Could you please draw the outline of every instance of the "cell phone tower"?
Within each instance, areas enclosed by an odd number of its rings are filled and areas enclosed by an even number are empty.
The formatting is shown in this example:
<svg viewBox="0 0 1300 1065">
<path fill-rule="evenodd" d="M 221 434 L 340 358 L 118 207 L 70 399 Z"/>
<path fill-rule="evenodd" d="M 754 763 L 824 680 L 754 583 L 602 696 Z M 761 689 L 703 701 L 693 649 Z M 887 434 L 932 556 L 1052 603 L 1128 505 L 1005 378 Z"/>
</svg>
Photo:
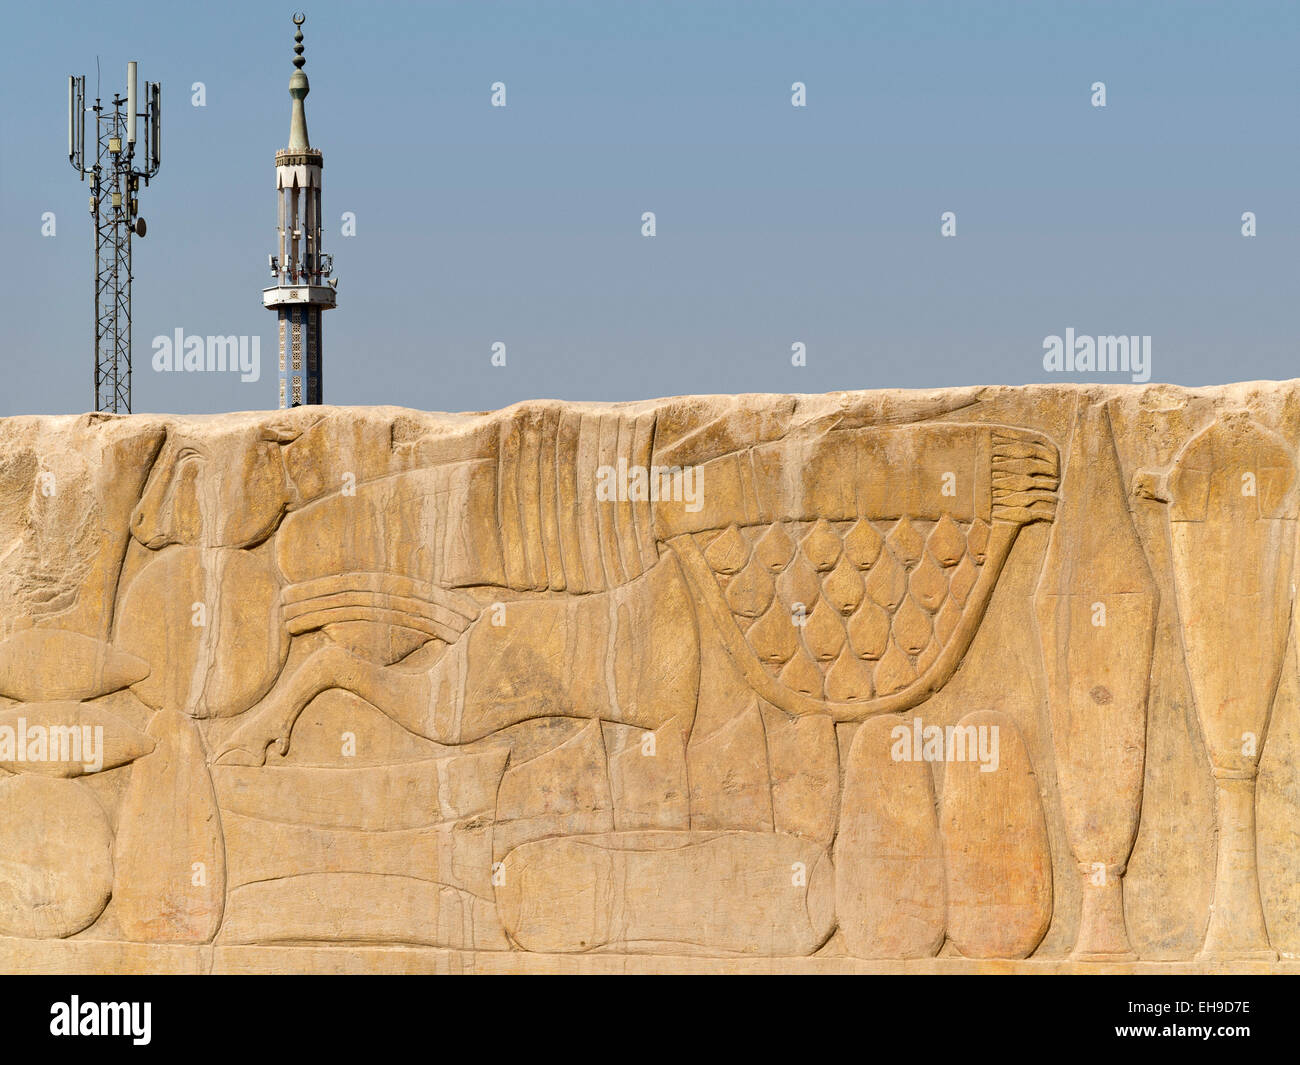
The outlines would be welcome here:
<svg viewBox="0 0 1300 1065">
<path fill-rule="evenodd" d="M 85 76 L 68 76 L 68 154 L 70 163 L 79 173 L 80 179 L 90 178 L 90 210 L 93 226 L 95 267 L 94 282 L 94 377 L 95 411 L 131 413 L 131 332 L 132 237 L 145 237 L 146 223 L 138 213 L 138 194 L 142 178 L 146 187 L 160 169 L 161 84 L 146 81 L 144 101 L 138 99 L 136 61 L 127 63 L 127 89 L 125 97 L 115 93 L 109 106 L 96 97 L 93 107 L 86 107 Z M 95 114 L 96 153 L 93 167 L 85 166 L 85 117 L 88 110 Z M 136 163 L 138 120 L 143 120 L 144 146 L 139 169 Z"/>
</svg>

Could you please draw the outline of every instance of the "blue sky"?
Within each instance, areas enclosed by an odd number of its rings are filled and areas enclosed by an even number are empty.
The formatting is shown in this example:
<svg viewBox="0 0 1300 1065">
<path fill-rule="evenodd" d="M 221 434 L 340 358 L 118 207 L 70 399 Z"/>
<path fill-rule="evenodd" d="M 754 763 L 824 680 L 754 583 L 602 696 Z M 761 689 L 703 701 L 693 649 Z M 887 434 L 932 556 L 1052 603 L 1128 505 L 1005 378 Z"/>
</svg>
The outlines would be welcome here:
<svg viewBox="0 0 1300 1065">
<path fill-rule="evenodd" d="M 1151 335 L 1152 379 L 1190 384 L 1297 376 L 1297 283 L 1300 279 L 1300 5 L 1293 3 L 1120 3 L 558 2 L 347 3 L 298 0 L 307 6 L 308 129 L 324 156 L 326 239 L 339 279 L 339 306 L 325 317 L 326 401 L 450 410 L 490 409 L 530 397 L 619 400 L 698 392 L 800 391 L 1104 378 L 1044 371 L 1043 338 L 1062 333 Z M 53 2 L 8 10 L 0 114 L 0 414 L 81 412 L 91 406 L 91 247 L 86 188 L 65 161 L 66 74 L 85 73 L 92 96 L 98 55 L 104 96 L 124 86 L 127 59 L 164 86 L 164 168 L 141 198 L 150 233 L 135 245 L 135 410 L 207 413 L 276 406 L 274 316 L 259 303 L 275 235 L 274 153 L 288 138 L 293 7 L 241 2 L 202 5 L 145 1 L 113 23 L 102 4 Z M 150 339 L 180 328 L 189 334 L 261 335 L 262 378 L 153 372 Z M 957 237 L 940 237 L 941 212 L 957 213 Z M 790 106 L 792 82 L 807 83 L 807 108 Z M 1092 82 L 1106 82 L 1107 107 L 1090 106 Z M 489 106 L 494 81 L 507 84 L 507 107 Z M 1242 212 L 1256 212 L 1258 236 L 1241 236 Z M 339 235 L 342 212 L 356 213 L 356 237 Z M 656 212 L 657 236 L 641 236 L 642 212 Z M 806 344 L 807 366 L 791 366 L 792 343 Z M 192 83 L 204 83 L 207 106 L 191 107 Z M 53 211 L 57 236 L 41 236 L 42 213 Z M 506 343 L 506 366 L 490 365 L 495 341 Z"/>
</svg>

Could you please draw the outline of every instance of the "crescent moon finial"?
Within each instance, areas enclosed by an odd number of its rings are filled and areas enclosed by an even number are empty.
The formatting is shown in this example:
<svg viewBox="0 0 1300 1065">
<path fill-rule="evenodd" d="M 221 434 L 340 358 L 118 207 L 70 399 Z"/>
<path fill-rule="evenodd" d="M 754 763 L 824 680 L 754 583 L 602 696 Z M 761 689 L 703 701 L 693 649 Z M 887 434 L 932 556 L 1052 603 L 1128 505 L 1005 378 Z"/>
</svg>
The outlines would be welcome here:
<svg viewBox="0 0 1300 1065">
<path fill-rule="evenodd" d="M 295 54 L 293 64 L 300 72 L 305 64 L 304 54 L 305 49 L 302 43 L 304 38 L 301 27 L 305 20 L 305 13 L 297 12 L 291 17 L 296 28 L 294 36 L 295 44 L 294 50 Z"/>
</svg>

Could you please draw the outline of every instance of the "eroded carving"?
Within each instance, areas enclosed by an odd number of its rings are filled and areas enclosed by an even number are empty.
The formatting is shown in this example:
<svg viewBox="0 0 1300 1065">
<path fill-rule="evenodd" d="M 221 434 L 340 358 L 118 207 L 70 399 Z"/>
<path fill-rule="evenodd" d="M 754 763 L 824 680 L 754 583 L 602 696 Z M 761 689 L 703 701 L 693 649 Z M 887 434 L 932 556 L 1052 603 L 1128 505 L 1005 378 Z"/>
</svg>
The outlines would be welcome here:
<svg viewBox="0 0 1300 1065">
<path fill-rule="evenodd" d="M 275 417 L 0 422 L 0 798 L 6 808 L 0 934 L 24 940 L 165 946 L 245 968 L 275 946 L 328 970 L 330 952 L 397 946 L 480 959 L 618 953 L 656 969 L 762 956 L 787 967 L 1038 959 L 1151 965 L 1204 955 L 1276 964 L 1280 942 L 1300 947 L 1300 920 L 1257 876 L 1255 780 L 1271 716 L 1292 711 L 1281 678 L 1290 631 L 1297 508 L 1296 435 L 1284 408 L 1196 393 L 1188 406 L 1146 403 L 1147 390 L 989 390 L 946 393 L 686 399 L 613 407 L 537 403 L 474 417 L 308 408 Z M 1173 947 L 1136 936 L 1125 909 L 1162 907 L 1149 867 L 1126 893 L 1125 871 L 1143 860 L 1144 799 L 1180 786 L 1163 767 L 1168 735 L 1148 711 L 1191 695 L 1203 733 L 1217 790 L 1218 849 L 1187 865 L 1216 880 L 1213 905 Z M 1186 661 L 1188 694 L 1152 684 L 1156 661 Z M 1070 441 L 1062 482 L 1056 442 Z"/>
</svg>

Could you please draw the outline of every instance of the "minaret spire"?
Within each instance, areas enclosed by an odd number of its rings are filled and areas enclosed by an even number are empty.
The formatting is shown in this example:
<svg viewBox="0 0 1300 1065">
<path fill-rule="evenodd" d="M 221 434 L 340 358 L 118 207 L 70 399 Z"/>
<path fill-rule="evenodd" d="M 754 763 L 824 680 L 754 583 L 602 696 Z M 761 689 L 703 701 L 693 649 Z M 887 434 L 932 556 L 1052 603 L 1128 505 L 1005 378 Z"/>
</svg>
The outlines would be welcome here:
<svg viewBox="0 0 1300 1065">
<path fill-rule="evenodd" d="M 304 100 L 310 89 L 306 73 L 302 27 L 306 16 L 299 12 L 292 17 L 295 25 L 294 68 L 288 87 L 292 103 L 289 145 L 275 154 L 279 205 L 279 253 L 269 257 L 276 283 L 263 291 L 263 305 L 277 312 L 279 329 L 279 407 L 323 403 L 323 347 L 321 327 L 322 311 L 335 307 L 337 280 L 332 278 L 332 259 L 322 249 L 322 152 L 311 146 L 307 131 Z"/>
<path fill-rule="evenodd" d="M 295 42 L 293 64 L 296 69 L 290 78 L 289 91 L 293 101 L 292 106 L 290 135 L 288 145 L 288 151 L 303 151 L 311 148 L 307 130 L 304 101 L 310 90 L 309 80 L 303 69 L 305 62 L 302 27 L 306 16 L 300 12 L 293 16 L 293 22 L 297 28 L 294 37 Z"/>
</svg>

